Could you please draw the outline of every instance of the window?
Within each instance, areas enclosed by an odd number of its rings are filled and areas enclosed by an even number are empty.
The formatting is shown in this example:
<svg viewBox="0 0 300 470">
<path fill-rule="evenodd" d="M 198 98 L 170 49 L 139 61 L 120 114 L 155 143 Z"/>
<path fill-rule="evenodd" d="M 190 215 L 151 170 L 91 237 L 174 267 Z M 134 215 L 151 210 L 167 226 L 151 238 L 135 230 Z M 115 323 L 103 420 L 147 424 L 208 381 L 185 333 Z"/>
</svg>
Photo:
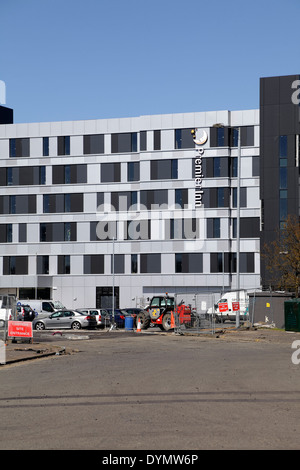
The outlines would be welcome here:
<svg viewBox="0 0 300 470">
<path fill-rule="evenodd" d="M 12 241 L 12 224 L 0 224 L 0 243 L 11 243 Z"/>
<path fill-rule="evenodd" d="M 70 184 L 83 183 L 87 183 L 87 164 L 79 164 L 77 165 L 53 165 L 52 170 L 52 184 Z"/>
<path fill-rule="evenodd" d="M 131 273 L 134 274 L 138 273 L 138 255 L 136 254 L 132 254 L 131 257 Z"/>
<path fill-rule="evenodd" d="M 165 235 L 166 239 L 197 239 L 199 236 L 199 220 L 195 218 L 189 219 L 187 218 L 181 219 L 170 219 L 165 221 Z"/>
<path fill-rule="evenodd" d="M 37 258 L 37 274 L 49 274 L 49 256 L 45 255 L 38 255 Z"/>
<path fill-rule="evenodd" d="M 161 255 L 159 254 L 155 254 L 151 253 L 153 254 L 141 254 L 140 257 L 140 272 L 143 273 L 161 273 Z"/>
<path fill-rule="evenodd" d="M 140 134 L 140 151 L 146 151 L 147 149 L 147 131 L 141 131 Z"/>
<path fill-rule="evenodd" d="M 111 195 L 111 205 L 114 210 L 118 212 L 121 211 L 136 211 L 137 209 L 137 191 L 131 191 L 133 192 L 127 191 L 129 192 L 112 192 Z"/>
<path fill-rule="evenodd" d="M 111 255 L 111 273 L 120 274 L 124 274 L 124 254 L 116 254 L 114 255 L 115 256 Z"/>
<path fill-rule="evenodd" d="M 253 156 L 252 159 L 252 175 L 253 177 L 261 175 L 260 174 L 260 160 L 259 156 Z"/>
<path fill-rule="evenodd" d="M 175 132 L 175 149 L 177 149 L 194 148 L 195 146 L 192 136 L 191 132 L 191 128 L 188 129 L 176 129 Z"/>
<path fill-rule="evenodd" d="M 77 226 L 76 222 L 58 222 L 54 223 L 40 223 L 40 242 L 53 242 L 72 241 L 76 241 L 77 237 Z"/>
<path fill-rule="evenodd" d="M 253 146 L 254 144 L 254 126 L 243 126 L 239 129 L 241 129 L 241 146 Z"/>
<path fill-rule="evenodd" d="M 184 208 L 185 205 L 188 205 L 188 189 L 175 189 L 175 202 L 176 206 L 181 206 L 179 207 Z"/>
<path fill-rule="evenodd" d="M 161 131 L 159 130 L 154 130 L 153 137 L 153 149 L 156 150 L 161 150 Z"/>
<path fill-rule="evenodd" d="M 85 135 L 84 138 L 84 154 L 103 154 L 104 152 L 104 136 L 103 134 L 100 134 L 96 135 Z"/>
<path fill-rule="evenodd" d="M 36 213 L 36 195 L 13 195 L 9 196 L 0 196 L 0 214 L 27 214 Z"/>
<path fill-rule="evenodd" d="M 28 273 L 28 257 L 26 256 L 4 256 L 3 259 L 3 275 L 27 275 Z"/>
<path fill-rule="evenodd" d="M 220 218 L 208 218 L 207 221 L 207 238 L 220 238 Z"/>
<path fill-rule="evenodd" d="M 139 181 L 140 179 L 140 163 L 138 162 L 128 162 L 127 167 L 127 180 L 128 182 Z"/>
<path fill-rule="evenodd" d="M 25 223 L 20 223 L 19 226 L 19 243 L 26 243 L 27 241 L 27 224 Z"/>
<path fill-rule="evenodd" d="M 203 271 L 203 257 L 202 253 L 179 253 L 175 254 L 175 272 L 178 273 L 202 273 Z"/>
<path fill-rule="evenodd" d="M 247 207 L 247 188 L 245 187 L 241 187 L 240 190 L 240 207 Z M 232 207 L 235 208 L 237 207 L 237 188 L 231 188 L 233 189 L 232 196 Z"/>
<path fill-rule="evenodd" d="M 257 217 L 241 217 L 240 220 L 240 237 L 243 238 L 259 238 L 260 234 L 260 219 Z M 232 220 L 233 226 L 233 230 L 232 237 L 236 239 L 237 233 L 237 219 L 235 218 L 233 219 Z"/>
<path fill-rule="evenodd" d="M 71 194 L 47 194 L 43 195 L 43 213 L 49 213 L 70 212 L 83 212 L 83 193 L 73 193 Z"/>
<path fill-rule="evenodd" d="M 29 157 L 30 155 L 30 139 L 28 138 L 13 138 L 9 140 L 9 156 L 12 158 L 18 158 Z"/>
<path fill-rule="evenodd" d="M 173 159 L 175 160 L 152 160 L 151 163 L 151 177 L 150 175 L 151 180 L 170 179 L 177 179 L 178 177 L 178 163 L 177 159 Z"/>
<path fill-rule="evenodd" d="M 217 130 L 217 147 L 221 147 L 225 146 L 225 128 L 223 127 L 218 127 Z"/>
<path fill-rule="evenodd" d="M 84 255 L 84 274 L 104 274 L 104 256 L 103 254 L 97 255 Z"/>
<path fill-rule="evenodd" d="M 98 241 L 113 240 L 113 238 L 117 238 L 117 222 L 115 221 L 96 221 L 94 222 L 90 222 L 90 241 Z"/>
<path fill-rule="evenodd" d="M 59 255 L 58 258 L 58 268 L 57 270 L 58 274 L 70 274 L 70 255 Z"/>
<path fill-rule="evenodd" d="M 211 253 L 210 258 L 210 273 L 220 273 L 224 272 L 231 273 L 236 273 L 236 264 L 237 260 L 236 257 L 236 253 Z M 240 253 L 240 273 L 255 273 L 254 266 L 254 253 Z"/>
<path fill-rule="evenodd" d="M 120 163 L 104 163 L 102 164 L 101 165 L 101 181 L 102 183 L 111 182 L 120 182 L 121 180 L 121 167 Z"/>
<path fill-rule="evenodd" d="M 125 226 L 125 238 L 129 240 L 146 240 L 151 239 L 151 220 L 133 220 L 131 221 L 126 221 L 124 222 Z"/>
<path fill-rule="evenodd" d="M 49 156 L 49 137 L 43 137 L 43 156 Z"/>
<path fill-rule="evenodd" d="M 120 133 L 116 134 L 112 134 L 111 137 L 111 149 L 112 153 L 126 153 L 137 152 L 137 133 Z"/>
<path fill-rule="evenodd" d="M 44 185 L 46 181 L 45 180 L 45 166 L 36 166 L 34 167 L 13 167 L 3 168 L 0 175 L 0 186 L 4 186 L 39 185 Z"/>
<path fill-rule="evenodd" d="M 160 207 L 158 206 L 166 205 L 167 207 L 168 201 L 168 192 L 167 188 L 162 190 L 144 190 L 140 191 L 141 210 L 145 208 L 149 210 L 153 209 L 157 209 Z"/>
<path fill-rule="evenodd" d="M 58 155 L 70 155 L 70 136 L 60 136 L 57 138 L 58 150 Z"/>
</svg>

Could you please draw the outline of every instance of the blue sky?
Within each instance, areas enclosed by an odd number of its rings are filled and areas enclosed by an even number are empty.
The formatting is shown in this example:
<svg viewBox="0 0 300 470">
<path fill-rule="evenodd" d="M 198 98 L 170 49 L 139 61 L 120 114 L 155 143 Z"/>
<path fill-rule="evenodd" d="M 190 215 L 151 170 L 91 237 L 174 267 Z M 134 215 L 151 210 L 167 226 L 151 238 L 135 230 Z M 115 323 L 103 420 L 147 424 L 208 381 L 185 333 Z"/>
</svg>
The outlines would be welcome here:
<svg viewBox="0 0 300 470">
<path fill-rule="evenodd" d="M 0 0 L 0 79 L 6 83 L 6 106 L 13 108 L 15 122 L 57 121 L 105 118 L 229 109 L 250 109 L 259 107 L 259 77 L 300 73 L 299 28 L 300 0 L 230 0 L 224 1 L 180 0 Z"/>
</svg>

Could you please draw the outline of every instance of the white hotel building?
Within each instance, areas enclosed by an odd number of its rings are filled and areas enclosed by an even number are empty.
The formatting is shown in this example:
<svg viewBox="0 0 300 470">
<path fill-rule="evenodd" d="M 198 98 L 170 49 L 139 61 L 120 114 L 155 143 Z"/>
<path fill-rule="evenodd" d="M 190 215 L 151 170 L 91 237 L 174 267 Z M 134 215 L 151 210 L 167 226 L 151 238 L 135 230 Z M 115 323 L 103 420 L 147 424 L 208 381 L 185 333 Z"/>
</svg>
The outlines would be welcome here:
<svg viewBox="0 0 300 470">
<path fill-rule="evenodd" d="M 261 212 L 259 177 L 260 132 L 259 123 L 259 110 L 206 112 L 64 122 L 13 124 L 12 110 L 0 106 L 0 291 L 15 293 L 18 298 L 51 298 L 59 300 L 69 308 L 109 306 L 114 285 L 116 298 L 115 305 L 122 308 L 139 305 L 142 299 L 157 293 L 201 293 L 235 289 L 237 285 L 236 264 L 237 177 L 238 135 L 237 127 L 241 129 L 240 212 L 240 288 L 252 289 L 260 287 L 260 246 Z M 195 204 L 196 194 L 195 170 L 198 148 L 202 148 L 202 179 L 200 183 L 203 194 L 201 207 Z M 191 132 L 194 128 L 198 139 L 207 133 L 207 141 L 201 146 L 195 145 Z"/>
</svg>

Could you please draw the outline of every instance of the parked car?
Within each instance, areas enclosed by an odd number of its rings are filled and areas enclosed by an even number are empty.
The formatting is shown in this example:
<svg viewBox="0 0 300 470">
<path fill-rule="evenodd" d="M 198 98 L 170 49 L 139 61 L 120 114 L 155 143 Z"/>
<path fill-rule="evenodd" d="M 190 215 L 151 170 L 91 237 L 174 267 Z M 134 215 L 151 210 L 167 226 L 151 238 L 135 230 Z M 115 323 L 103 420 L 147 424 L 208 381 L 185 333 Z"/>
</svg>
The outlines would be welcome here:
<svg viewBox="0 0 300 470">
<path fill-rule="evenodd" d="M 111 324 L 110 316 L 109 312 L 105 309 L 85 308 L 87 309 L 77 309 L 75 310 L 79 312 L 88 315 L 94 315 L 96 318 L 97 322 L 97 326 L 101 328 L 109 327 Z"/>
<path fill-rule="evenodd" d="M 60 310 L 42 318 L 38 317 L 33 321 L 33 328 L 36 330 L 53 329 L 61 329 L 70 328 L 74 329 L 89 328 L 95 328 L 97 325 L 97 321 L 95 315 L 87 315 L 74 310 L 64 309 L 66 310 Z"/>
<path fill-rule="evenodd" d="M 17 305 L 17 319 L 20 321 L 32 321 L 35 319 L 36 313 L 29 305 Z"/>
<path fill-rule="evenodd" d="M 117 327 L 121 328 L 125 327 L 125 317 L 130 315 L 124 310 L 122 309 L 114 309 L 114 317 L 115 323 Z M 111 322 L 113 321 L 112 314 L 112 309 L 106 309 L 109 313 Z"/>
</svg>

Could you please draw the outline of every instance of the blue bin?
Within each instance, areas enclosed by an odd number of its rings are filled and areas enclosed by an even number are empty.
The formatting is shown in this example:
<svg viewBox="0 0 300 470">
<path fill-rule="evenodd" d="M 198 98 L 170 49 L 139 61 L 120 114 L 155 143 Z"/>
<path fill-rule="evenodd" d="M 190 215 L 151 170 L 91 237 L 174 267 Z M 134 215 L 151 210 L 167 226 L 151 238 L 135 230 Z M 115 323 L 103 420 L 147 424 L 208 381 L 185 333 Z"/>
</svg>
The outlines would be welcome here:
<svg viewBox="0 0 300 470">
<path fill-rule="evenodd" d="M 130 316 L 126 316 L 125 319 L 125 330 L 133 330 L 134 317 Z"/>
</svg>

